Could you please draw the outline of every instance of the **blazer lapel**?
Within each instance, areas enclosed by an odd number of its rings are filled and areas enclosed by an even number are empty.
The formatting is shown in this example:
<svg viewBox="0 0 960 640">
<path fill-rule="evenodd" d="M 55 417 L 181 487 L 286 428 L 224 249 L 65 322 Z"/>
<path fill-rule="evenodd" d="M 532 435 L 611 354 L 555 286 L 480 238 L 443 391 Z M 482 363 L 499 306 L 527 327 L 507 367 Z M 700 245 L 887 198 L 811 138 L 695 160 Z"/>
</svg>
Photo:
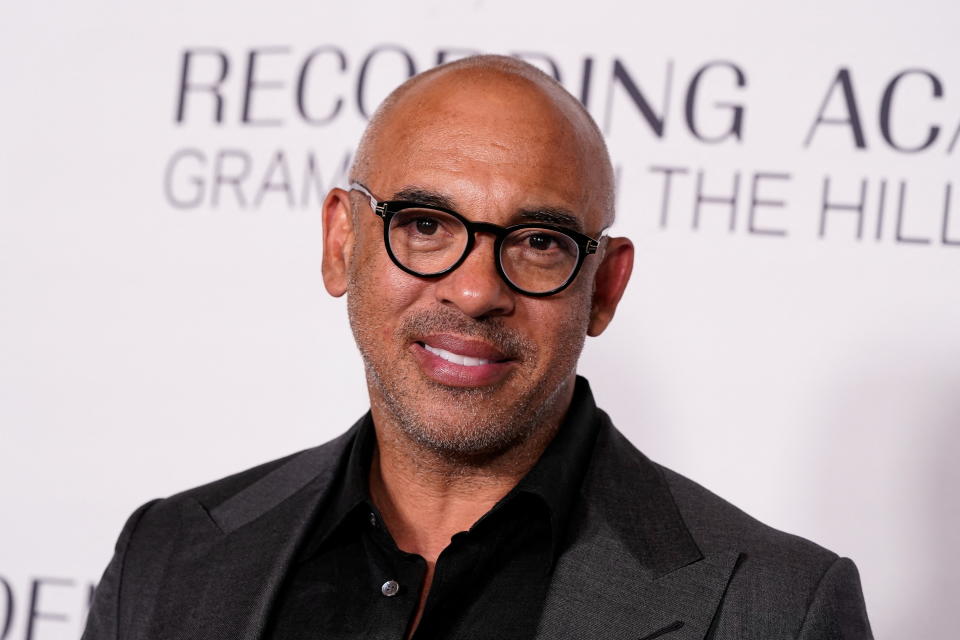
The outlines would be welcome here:
<svg viewBox="0 0 960 640">
<path fill-rule="evenodd" d="M 321 507 L 359 422 L 350 431 L 330 443 L 301 453 L 245 489 L 208 511 L 197 502 L 195 509 L 183 515 L 185 526 L 195 533 L 189 543 L 179 550 L 180 561 L 174 574 L 163 577 L 169 596 L 158 614 L 151 638 L 257 640 L 262 636 L 268 622 L 269 611 L 289 566 L 317 511 Z"/>
<path fill-rule="evenodd" d="M 612 427 L 606 414 L 598 410 L 600 425 L 596 446 L 584 483 L 577 513 L 573 515 L 567 546 L 558 558 L 536 637 L 541 640 L 564 638 L 604 638 L 629 640 L 702 640 L 707 634 L 740 554 L 735 551 L 704 557 L 684 523 L 660 471 Z"/>
</svg>

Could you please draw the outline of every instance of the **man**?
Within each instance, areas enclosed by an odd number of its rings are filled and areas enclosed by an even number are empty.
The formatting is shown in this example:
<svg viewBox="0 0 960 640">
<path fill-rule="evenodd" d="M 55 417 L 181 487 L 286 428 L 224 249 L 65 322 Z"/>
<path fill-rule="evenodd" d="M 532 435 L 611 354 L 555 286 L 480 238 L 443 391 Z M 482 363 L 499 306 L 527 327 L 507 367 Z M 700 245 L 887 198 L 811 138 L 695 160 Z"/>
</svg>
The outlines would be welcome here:
<svg viewBox="0 0 960 640">
<path fill-rule="evenodd" d="M 96 595 L 84 638 L 668 638 L 870 638 L 855 565 L 809 542 L 767 528 L 690 481 L 649 461 L 628 443 L 594 405 L 588 385 L 574 373 L 586 335 L 599 336 L 611 321 L 630 274 L 634 249 L 628 239 L 604 235 L 613 220 L 613 172 L 601 134 L 582 106 L 547 76 L 516 60 L 486 56 L 459 61 L 421 74 L 401 86 L 382 105 L 359 144 L 349 190 L 333 189 L 324 202 L 324 285 L 333 296 L 347 295 L 350 322 L 365 365 L 371 409 L 350 431 L 333 442 L 140 508 L 127 522 Z"/>
</svg>

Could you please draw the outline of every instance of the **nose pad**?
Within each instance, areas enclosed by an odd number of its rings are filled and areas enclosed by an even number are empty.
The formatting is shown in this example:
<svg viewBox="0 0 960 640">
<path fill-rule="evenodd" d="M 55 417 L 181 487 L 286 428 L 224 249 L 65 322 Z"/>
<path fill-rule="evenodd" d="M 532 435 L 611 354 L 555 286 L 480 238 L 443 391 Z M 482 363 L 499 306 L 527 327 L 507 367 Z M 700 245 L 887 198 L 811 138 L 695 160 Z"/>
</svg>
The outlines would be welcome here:
<svg viewBox="0 0 960 640">
<path fill-rule="evenodd" d="M 497 269 L 494 248 L 494 238 L 484 234 L 476 235 L 476 241 L 470 252 L 458 268 L 440 279 L 435 287 L 438 302 L 455 306 L 465 314 L 475 318 L 486 316 L 498 316 L 511 314 L 514 308 L 515 297 L 513 292 L 502 278 Z"/>
</svg>

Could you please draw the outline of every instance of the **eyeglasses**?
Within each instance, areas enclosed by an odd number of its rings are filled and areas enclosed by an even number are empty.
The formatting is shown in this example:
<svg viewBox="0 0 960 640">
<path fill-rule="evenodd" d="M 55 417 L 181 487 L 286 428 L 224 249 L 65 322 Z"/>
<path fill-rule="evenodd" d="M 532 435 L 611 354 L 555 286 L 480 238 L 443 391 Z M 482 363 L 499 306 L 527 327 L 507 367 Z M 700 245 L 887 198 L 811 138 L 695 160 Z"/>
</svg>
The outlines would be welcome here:
<svg viewBox="0 0 960 640">
<path fill-rule="evenodd" d="M 490 223 L 470 221 L 455 211 L 408 201 L 379 201 L 360 183 L 352 182 L 349 189 L 366 195 L 374 213 L 383 219 L 385 247 L 394 264 L 403 271 L 419 277 L 438 277 L 451 272 L 461 265 L 475 245 L 475 233 L 489 233 L 495 236 L 494 252 L 497 271 L 510 288 L 524 295 L 539 297 L 556 294 L 570 285 L 579 271 L 586 256 L 597 251 L 600 241 L 568 228 L 542 223 L 528 223 L 504 227 Z"/>
</svg>

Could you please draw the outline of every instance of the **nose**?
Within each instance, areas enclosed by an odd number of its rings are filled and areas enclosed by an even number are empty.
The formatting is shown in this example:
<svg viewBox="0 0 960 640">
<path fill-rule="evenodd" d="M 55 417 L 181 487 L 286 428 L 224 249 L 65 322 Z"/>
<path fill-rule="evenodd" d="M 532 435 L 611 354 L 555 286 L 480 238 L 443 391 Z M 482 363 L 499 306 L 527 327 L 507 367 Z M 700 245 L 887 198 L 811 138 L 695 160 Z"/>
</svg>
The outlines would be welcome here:
<svg viewBox="0 0 960 640">
<path fill-rule="evenodd" d="M 474 318 L 509 315 L 514 311 L 515 294 L 502 279 L 496 269 L 493 238 L 485 234 L 476 236 L 476 243 L 464 261 L 457 269 L 438 280 L 435 286 L 435 293 L 438 301 L 444 304 L 454 306 L 467 315 Z"/>
</svg>

